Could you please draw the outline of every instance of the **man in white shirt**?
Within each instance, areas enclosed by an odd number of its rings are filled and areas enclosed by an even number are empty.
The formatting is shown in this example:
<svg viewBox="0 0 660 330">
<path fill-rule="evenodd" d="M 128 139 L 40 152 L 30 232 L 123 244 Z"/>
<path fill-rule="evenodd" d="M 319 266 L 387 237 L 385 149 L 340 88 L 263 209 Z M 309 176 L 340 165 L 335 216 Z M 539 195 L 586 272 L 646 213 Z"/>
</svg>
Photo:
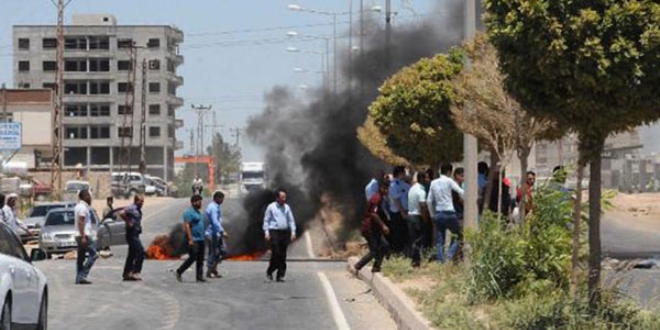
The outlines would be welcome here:
<svg viewBox="0 0 660 330">
<path fill-rule="evenodd" d="M 31 233 L 28 228 L 19 221 L 15 210 L 16 202 L 18 198 L 18 195 L 12 193 L 7 196 L 6 201 L 4 195 L 1 195 L 2 204 L 1 215 L 2 219 L 16 235 L 20 237 L 21 230 L 30 235 Z"/>
<path fill-rule="evenodd" d="M 410 190 L 408 194 L 408 229 L 410 237 L 412 263 L 413 267 L 419 267 L 421 262 L 421 257 L 420 252 L 422 244 L 424 223 L 430 221 L 428 211 L 426 204 L 426 196 L 427 194 L 425 186 L 429 179 L 426 172 L 417 172 L 416 179 L 416 183 Z"/>
<path fill-rule="evenodd" d="M 445 237 L 448 229 L 453 238 L 446 256 L 446 260 L 452 260 L 458 251 L 459 245 L 458 236 L 460 235 L 459 228 L 458 217 L 453 204 L 452 191 L 457 192 L 462 199 L 464 195 L 464 191 L 451 177 L 453 169 L 452 164 L 441 165 L 441 173 L 440 177 L 432 182 L 430 188 L 427 199 L 427 206 L 437 226 L 438 233 L 437 238 L 437 260 L 442 263 L 445 259 L 444 250 Z"/>
<path fill-rule="evenodd" d="M 79 201 L 74 210 L 74 214 L 76 227 L 76 241 L 78 245 L 77 253 L 76 274 L 76 279 L 75 283 L 83 285 L 93 283 L 86 279 L 98 256 L 95 245 L 96 231 L 97 233 L 96 225 L 92 223 L 91 212 L 90 208 L 91 202 L 91 193 L 87 190 L 81 190 L 78 195 Z"/>
</svg>

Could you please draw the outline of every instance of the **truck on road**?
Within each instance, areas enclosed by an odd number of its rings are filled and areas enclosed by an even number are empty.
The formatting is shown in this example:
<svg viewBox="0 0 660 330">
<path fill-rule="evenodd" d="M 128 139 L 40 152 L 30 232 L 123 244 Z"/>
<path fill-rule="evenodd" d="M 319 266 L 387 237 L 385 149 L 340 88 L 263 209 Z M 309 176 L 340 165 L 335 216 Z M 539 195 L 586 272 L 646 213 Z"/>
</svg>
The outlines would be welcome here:
<svg viewBox="0 0 660 330">
<path fill-rule="evenodd" d="M 241 164 L 240 187 L 242 193 L 246 194 L 254 190 L 265 189 L 267 182 L 267 173 L 265 163 L 261 162 L 245 162 Z"/>
</svg>

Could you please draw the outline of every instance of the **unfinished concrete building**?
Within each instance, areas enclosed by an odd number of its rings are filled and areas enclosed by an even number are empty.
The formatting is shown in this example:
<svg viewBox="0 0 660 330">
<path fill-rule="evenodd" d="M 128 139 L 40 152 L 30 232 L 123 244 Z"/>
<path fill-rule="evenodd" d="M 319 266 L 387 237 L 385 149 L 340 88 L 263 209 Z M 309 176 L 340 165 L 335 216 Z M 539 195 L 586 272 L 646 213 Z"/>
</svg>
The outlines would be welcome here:
<svg viewBox="0 0 660 330">
<path fill-rule="evenodd" d="M 139 142 L 142 88 L 142 64 L 144 59 L 148 63 L 146 91 L 146 172 L 168 180 L 173 177 L 174 161 L 174 151 L 183 145 L 175 140 L 175 131 L 183 122 L 175 120 L 175 110 L 183 105 L 183 99 L 177 95 L 177 90 L 183 83 L 183 78 L 177 75 L 177 69 L 183 62 L 183 57 L 179 52 L 179 45 L 183 42 L 184 36 L 182 31 L 172 26 L 118 25 L 116 18 L 111 15 L 74 15 L 71 25 L 65 25 L 65 47 L 63 128 L 64 168 L 84 167 L 91 171 L 119 170 L 122 136 L 130 136 L 132 143 L 130 165 L 133 170 L 137 170 L 140 158 Z M 55 26 L 22 25 L 13 27 L 14 57 L 14 87 L 27 89 L 56 88 L 56 51 L 57 43 Z M 126 105 L 126 93 L 135 90 L 135 108 Z M 122 129 L 125 114 L 133 117 L 134 125 L 126 131 Z M 130 70 L 137 70 L 136 87 L 131 84 Z M 131 49 L 137 51 L 136 67 L 132 66 Z"/>
</svg>

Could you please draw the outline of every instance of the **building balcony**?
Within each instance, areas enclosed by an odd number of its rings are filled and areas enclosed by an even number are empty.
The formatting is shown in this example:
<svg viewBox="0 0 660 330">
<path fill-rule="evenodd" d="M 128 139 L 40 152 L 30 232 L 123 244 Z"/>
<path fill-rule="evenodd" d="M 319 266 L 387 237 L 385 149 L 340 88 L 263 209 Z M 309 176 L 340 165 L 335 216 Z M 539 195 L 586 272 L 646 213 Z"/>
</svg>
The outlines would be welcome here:
<svg viewBox="0 0 660 330">
<path fill-rule="evenodd" d="M 167 102 L 167 104 L 171 105 L 178 108 L 184 105 L 184 100 L 183 98 L 172 95 L 168 95 Z"/>
<path fill-rule="evenodd" d="M 183 141 L 175 141 L 174 148 L 176 150 L 182 150 L 184 148 L 184 144 Z"/>
<path fill-rule="evenodd" d="M 176 86 L 182 86 L 184 83 L 184 78 L 180 76 L 174 75 L 169 75 L 169 80 L 173 82 Z"/>
<path fill-rule="evenodd" d="M 180 119 L 176 119 L 178 120 L 175 120 L 175 128 L 178 129 L 183 128 L 184 126 L 184 120 Z"/>
<path fill-rule="evenodd" d="M 181 30 L 177 27 L 173 25 L 172 24 L 170 32 L 171 31 L 169 36 L 177 43 L 183 43 L 184 41 L 184 34 L 182 30 Z"/>
</svg>

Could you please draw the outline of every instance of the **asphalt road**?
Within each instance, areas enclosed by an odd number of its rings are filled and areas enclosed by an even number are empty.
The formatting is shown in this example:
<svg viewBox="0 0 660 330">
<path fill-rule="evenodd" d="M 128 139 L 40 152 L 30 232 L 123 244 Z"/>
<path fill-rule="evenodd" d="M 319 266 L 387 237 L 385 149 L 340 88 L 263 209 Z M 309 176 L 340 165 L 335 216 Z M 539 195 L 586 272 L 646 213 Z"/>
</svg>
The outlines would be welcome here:
<svg viewBox="0 0 660 330">
<path fill-rule="evenodd" d="M 121 282 L 121 277 L 125 247 L 113 248 L 114 257 L 98 260 L 89 277 L 94 284 L 87 286 L 74 286 L 74 262 L 70 260 L 49 260 L 36 264 L 48 276 L 50 291 L 50 304 L 49 321 L 52 329 L 149 329 L 396 329 L 395 324 L 362 282 L 350 277 L 345 270 L 345 264 L 333 262 L 290 262 L 286 283 L 265 282 L 266 262 L 225 262 L 220 267 L 224 278 L 211 280 L 207 283 L 195 283 L 193 269 L 184 274 L 184 283 L 177 283 L 173 271 L 182 261 L 145 261 L 142 282 Z M 172 225 L 180 221 L 180 217 L 188 202 L 184 200 L 177 200 L 165 205 L 145 206 L 144 242 L 149 242 L 155 235 L 168 232 Z M 308 256 L 307 240 L 301 238 L 289 249 L 292 257 Z M 235 201 L 227 201 L 226 210 L 237 206 Z"/>
<path fill-rule="evenodd" d="M 601 236 L 604 254 L 616 258 L 660 258 L 660 226 L 655 230 L 651 230 L 643 231 L 623 225 L 621 221 L 617 221 L 607 214 L 602 217 L 601 226 Z"/>
</svg>

